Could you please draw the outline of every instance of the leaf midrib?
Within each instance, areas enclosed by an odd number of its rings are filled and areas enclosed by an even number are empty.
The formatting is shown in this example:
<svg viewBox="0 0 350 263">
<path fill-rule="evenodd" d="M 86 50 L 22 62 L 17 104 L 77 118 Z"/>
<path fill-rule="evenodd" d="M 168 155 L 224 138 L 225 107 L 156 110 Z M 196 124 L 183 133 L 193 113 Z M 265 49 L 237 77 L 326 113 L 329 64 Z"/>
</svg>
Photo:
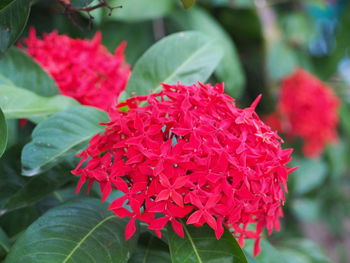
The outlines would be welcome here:
<svg viewBox="0 0 350 263">
<path fill-rule="evenodd" d="M 167 82 L 171 80 L 180 70 L 181 69 L 190 62 L 193 58 L 194 57 L 198 54 L 203 50 L 205 49 L 214 42 L 213 40 L 208 42 L 207 43 L 198 49 L 178 66 L 176 70 L 172 73 L 163 81 L 160 82 L 168 84 Z M 157 85 L 153 92 L 151 93 L 157 93 L 159 90 L 160 92 L 161 86 L 159 85 Z"/>
<path fill-rule="evenodd" d="M 115 215 L 111 215 L 105 218 L 105 219 L 101 221 L 92 228 L 77 244 L 66 257 L 62 263 L 66 263 L 72 257 L 75 252 L 85 241 L 86 240 L 92 235 L 94 231 L 106 222 L 111 219 L 116 217 Z"/>
<path fill-rule="evenodd" d="M 70 146 L 65 148 L 63 151 L 59 151 L 58 153 L 54 155 L 49 159 L 42 163 L 38 166 L 34 168 L 31 167 L 30 170 L 34 170 L 38 168 L 41 168 L 48 164 L 58 157 L 66 153 L 71 149 L 77 146 L 85 141 L 87 141 L 91 136 L 92 138 L 93 134 L 84 137 L 75 143 L 74 144 L 70 144 Z M 32 144 L 34 142 L 33 140 Z"/>
<path fill-rule="evenodd" d="M 186 225 L 183 225 L 184 230 L 193 249 L 195 256 L 196 256 L 199 263 L 203 263 L 203 262 L 197 250 L 198 250 L 190 234 L 187 229 Z"/>
</svg>

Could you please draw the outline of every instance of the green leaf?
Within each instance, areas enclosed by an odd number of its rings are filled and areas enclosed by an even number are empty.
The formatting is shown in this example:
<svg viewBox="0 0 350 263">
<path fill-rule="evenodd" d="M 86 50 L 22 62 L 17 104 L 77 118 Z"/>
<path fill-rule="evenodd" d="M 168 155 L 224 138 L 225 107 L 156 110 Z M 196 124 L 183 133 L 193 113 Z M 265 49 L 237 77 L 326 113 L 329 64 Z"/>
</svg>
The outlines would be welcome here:
<svg viewBox="0 0 350 263">
<path fill-rule="evenodd" d="M 4 229 L 0 228 L 0 259 L 1 259 L 9 252 L 10 248 L 10 241 L 6 234 L 3 230 Z"/>
<path fill-rule="evenodd" d="M 293 159 L 293 163 L 300 167 L 292 174 L 293 189 L 293 193 L 301 195 L 306 193 L 320 186 L 325 180 L 327 175 L 328 169 L 326 164 L 322 160 L 304 159 Z"/>
<path fill-rule="evenodd" d="M 72 175 L 66 167 L 61 165 L 50 170 L 45 173 L 45 174 L 32 177 L 22 188 L 9 198 L 7 202 L 4 206 L 4 209 L 6 212 L 35 204 L 36 203 L 51 193 L 58 189 L 69 181 L 73 179 Z"/>
<path fill-rule="evenodd" d="M 191 84 L 199 82 L 197 81 L 205 82 L 215 69 L 222 57 L 222 50 L 219 42 L 210 38 L 199 32 L 180 32 L 164 38 L 155 44 L 149 49 L 144 54 L 137 62 L 134 68 L 125 93 L 130 96 L 133 92 L 137 95 L 145 95 L 152 91 L 155 92 L 160 90 L 160 83 L 175 84 L 179 81 L 183 84 Z"/>
<path fill-rule="evenodd" d="M 5 119 L 4 112 L 3 114 L 1 107 L 0 110 L 0 157 L 2 156 L 6 149 L 7 144 L 8 136 L 7 124 Z"/>
<path fill-rule="evenodd" d="M 204 9 L 197 7 L 187 11 L 179 10 L 173 13 L 171 17 L 182 30 L 197 30 L 213 38 L 218 40 L 224 53 L 224 56 L 217 68 L 215 72 L 219 79 L 225 83 L 225 91 L 232 96 L 237 96 L 241 94 L 245 81 L 242 68 L 237 53 L 235 46 L 229 35 L 225 32 L 220 24 L 208 13 Z"/>
<path fill-rule="evenodd" d="M 51 209 L 36 221 L 24 232 L 11 249 L 6 259 L 5 263 L 16 263 L 20 262 L 33 263 L 45 262 L 46 263 L 69 263 L 67 262 L 84 263 L 102 262 L 105 263 L 123 263 L 128 261 L 136 241 L 136 236 L 128 241 L 124 240 L 124 232 L 126 221 L 115 216 L 112 212 L 108 210 L 108 205 L 102 203 L 96 199 L 79 199 Z"/>
<path fill-rule="evenodd" d="M 246 257 L 235 239 L 230 232 L 226 230 L 221 238 L 217 241 L 213 230 L 207 226 L 198 227 L 183 225 L 185 233 L 185 238 L 179 237 L 170 227 L 168 232 L 169 238 L 169 245 L 172 263 L 196 263 L 194 262 L 203 263 L 247 263 Z"/>
<path fill-rule="evenodd" d="M 153 19 L 159 18 L 164 16 L 170 13 L 173 9 L 175 5 L 173 0 L 154 0 L 150 1 L 146 0 L 113 0 L 109 1 L 111 6 L 117 6 L 121 5 L 123 7 L 118 9 L 113 10 L 112 14 L 106 17 L 107 19 L 121 21 L 132 22 L 136 22 Z"/>
<path fill-rule="evenodd" d="M 52 96 L 58 94 L 58 89 L 54 81 L 42 67 L 38 64 L 30 57 L 21 50 L 16 48 L 10 48 L 4 55 L 0 60 L 0 74 L 4 76 L 10 80 L 15 84 L 15 86 L 24 88 L 36 93 L 37 94 L 43 96 Z"/>
<path fill-rule="evenodd" d="M 64 159 L 77 153 L 83 149 L 90 138 L 103 130 L 104 126 L 99 125 L 99 123 L 109 121 L 106 113 L 93 107 L 83 106 L 77 106 L 56 114 L 45 120 L 36 126 L 32 134 L 32 141 L 23 148 L 22 155 L 22 160 L 23 174 L 29 176 L 39 174 L 57 164 Z"/>
<path fill-rule="evenodd" d="M 52 114 L 63 110 L 78 104 L 74 99 L 65 96 L 59 95 L 54 96 L 50 97 L 43 97 L 36 94 L 28 90 L 17 87 L 12 85 L 8 85 L 0 84 L 0 106 L 7 119 L 20 118 L 27 118 L 36 117 L 45 118 Z"/>
<path fill-rule="evenodd" d="M 151 234 L 146 232 L 141 235 L 138 241 L 138 244 L 135 252 L 132 256 L 128 263 L 167 263 L 171 262 L 171 260 L 168 246 L 161 240 Z"/>
<path fill-rule="evenodd" d="M 29 15 L 30 11 L 31 1 L 29 0 L 14 0 L 10 1 L 8 0 L 0 4 L 0 54 L 2 53 L 16 41 L 19 36 L 22 32 L 27 22 Z"/>
<path fill-rule="evenodd" d="M 185 8 L 187 9 L 191 7 L 195 4 L 196 0 L 181 0 L 182 3 Z"/>
</svg>

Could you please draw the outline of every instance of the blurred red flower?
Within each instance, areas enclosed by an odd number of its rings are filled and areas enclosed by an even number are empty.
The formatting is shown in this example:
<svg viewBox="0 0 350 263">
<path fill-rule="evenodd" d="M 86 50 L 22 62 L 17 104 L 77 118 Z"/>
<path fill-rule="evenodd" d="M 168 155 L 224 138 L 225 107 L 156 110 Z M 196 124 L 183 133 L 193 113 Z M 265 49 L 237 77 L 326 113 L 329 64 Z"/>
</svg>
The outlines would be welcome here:
<svg viewBox="0 0 350 263">
<path fill-rule="evenodd" d="M 184 218 L 186 223 L 200 226 L 206 223 L 215 231 L 215 235 L 219 239 L 223 233 L 225 227 L 231 230 L 242 246 L 245 237 L 256 239 L 255 254 L 259 252 L 259 242 L 264 226 L 270 234 L 274 229 L 279 229 L 279 218 L 283 215 L 281 206 L 285 200 L 286 183 L 288 175 L 295 169 L 286 167 L 291 158 L 292 149 L 282 150 L 279 136 L 260 120 L 254 110 L 260 98 L 259 96 L 248 109 L 240 109 L 234 104 L 234 99 L 223 93 L 224 89 L 222 83 L 214 86 L 199 83 L 198 85 L 162 85 L 163 90 L 159 93 L 131 98 L 110 111 L 111 122 L 106 123 L 105 132 L 92 138 L 87 149 L 78 155 L 83 159 L 73 173 L 80 176 L 77 192 L 87 180 L 89 187 L 95 182 L 99 182 L 104 202 L 114 188 L 121 191 L 125 194 L 113 201 L 109 208 L 119 217 L 130 217 L 125 234 L 128 240 L 135 232 L 135 220 L 138 219 L 149 224 L 148 228 L 153 230 L 160 236 L 160 231 L 169 221 L 178 236 L 185 236 L 180 218 Z M 129 107 L 128 112 L 119 111 L 118 107 Z M 249 225 L 255 225 L 253 230 Z"/>
<path fill-rule="evenodd" d="M 82 104 L 87 105 L 94 106 L 103 110 L 107 110 L 112 104 L 116 103 L 119 96 L 126 86 L 130 73 L 130 67 L 125 63 L 125 59 L 123 53 L 126 45 L 125 41 L 116 48 L 114 55 L 110 54 L 106 48 L 101 45 L 101 34 L 97 32 L 92 40 L 78 39 L 73 39 L 65 35 L 60 35 L 55 31 L 48 34 L 44 34 L 42 39 L 37 38 L 35 29 L 31 28 L 28 39 L 24 40 L 26 52 L 36 60 L 55 80 L 61 93 L 64 95 L 74 98 Z"/>
<path fill-rule="evenodd" d="M 295 137 L 299 137 L 304 141 L 303 152 L 304 155 L 310 157 L 316 157 L 320 155 L 328 143 L 337 142 L 338 109 L 340 101 L 336 96 L 331 88 L 309 73 L 301 69 L 297 69 L 294 73 L 288 76 L 283 80 L 276 112 L 269 116 L 266 121 L 272 126 L 282 132 L 286 133 L 287 136 Z"/>
</svg>

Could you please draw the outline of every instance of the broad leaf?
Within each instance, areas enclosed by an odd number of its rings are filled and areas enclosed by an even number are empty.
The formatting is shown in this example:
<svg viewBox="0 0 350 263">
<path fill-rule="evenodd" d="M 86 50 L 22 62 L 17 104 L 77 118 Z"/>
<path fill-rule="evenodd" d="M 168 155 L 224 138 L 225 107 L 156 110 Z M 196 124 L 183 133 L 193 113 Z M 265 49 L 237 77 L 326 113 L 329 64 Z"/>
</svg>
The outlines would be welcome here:
<svg viewBox="0 0 350 263">
<path fill-rule="evenodd" d="M 135 252 L 132 256 L 128 263 L 167 263 L 171 262 L 171 260 L 168 246 L 161 240 L 151 234 L 146 232 L 141 235 L 138 241 L 138 244 Z"/>
<path fill-rule="evenodd" d="M 58 94 L 58 89 L 53 79 L 49 76 L 47 72 L 31 58 L 22 51 L 16 48 L 10 48 L 4 55 L 0 60 L 0 74 L 1 74 L 13 82 L 15 86 L 24 88 L 36 93 L 37 94 L 43 96 L 52 96 Z"/>
<path fill-rule="evenodd" d="M 69 263 L 67 262 L 84 263 L 100 262 L 107 263 L 123 263 L 128 261 L 136 241 L 136 237 L 126 242 L 124 238 L 125 220 L 119 218 L 107 209 L 108 205 L 102 203 L 96 199 L 79 199 L 51 209 L 36 221 L 24 232 L 11 249 L 5 263 L 23 262 L 30 263 L 46 262 L 55 263 Z"/>
<path fill-rule="evenodd" d="M 179 10 L 173 13 L 171 17 L 182 30 L 197 30 L 215 39 L 218 39 L 224 54 L 222 61 L 219 64 L 215 72 L 219 79 L 225 83 L 225 91 L 232 96 L 237 96 L 241 94 L 245 81 L 240 61 L 234 44 L 229 35 L 223 30 L 221 25 L 209 14 L 205 10 L 198 7 L 195 7 L 190 10 Z"/>
<path fill-rule="evenodd" d="M 185 225 L 183 225 L 185 233 L 185 238 L 182 238 L 175 234 L 173 230 L 169 228 L 168 234 L 169 236 L 169 245 L 171 257 L 173 263 L 239 263 L 247 263 L 244 253 L 231 233 L 226 230 L 222 237 L 218 241 L 215 237 L 214 231 L 206 225 L 201 227 L 196 227 Z"/>
<path fill-rule="evenodd" d="M 77 106 L 56 114 L 43 121 L 37 126 L 35 128 L 32 134 L 32 141 L 24 147 L 22 154 L 22 160 L 23 174 L 29 176 L 39 174 L 62 161 L 62 160 L 79 152 L 84 148 L 89 139 L 104 129 L 104 126 L 99 125 L 99 123 L 109 121 L 106 113 L 93 107 L 83 106 Z"/>
<path fill-rule="evenodd" d="M 121 21 L 134 22 L 147 20 L 159 18 L 166 15 L 170 13 L 174 7 L 174 0 L 154 0 L 150 1 L 146 0 L 113 0 L 109 2 L 111 6 L 117 6 L 121 5 L 123 7 L 118 9 L 113 10 L 111 16 L 107 16 L 107 19 L 116 20 Z"/>
<path fill-rule="evenodd" d="M 7 123 L 6 122 L 5 117 L 0 107 L 0 157 L 1 157 L 6 149 L 8 137 Z"/>
<path fill-rule="evenodd" d="M 14 43 L 22 32 L 27 22 L 29 15 L 30 10 L 31 2 L 30 0 L 8 0 L 0 4 L 0 54 L 3 52 Z"/>
<path fill-rule="evenodd" d="M 137 62 L 134 68 L 126 90 L 123 96 L 134 93 L 137 95 L 144 95 L 150 92 L 155 92 L 160 90 L 160 83 L 175 84 L 179 81 L 183 84 L 191 84 L 199 82 L 197 81 L 205 82 L 215 69 L 222 57 L 222 50 L 220 44 L 217 40 L 208 37 L 201 33 L 188 31 L 174 34 L 162 39 L 145 52 L 145 53 Z"/>
<path fill-rule="evenodd" d="M 36 94 L 28 90 L 24 89 L 11 85 L 6 85 L 0 84 L 0 106 L 7 119 L 20 118 L 45 118 L 55 113 L 79 104 L 75 100 L 65 96 L 59 95 L 54 96 L 50 97 L 43 97 Z"/>
</svg>

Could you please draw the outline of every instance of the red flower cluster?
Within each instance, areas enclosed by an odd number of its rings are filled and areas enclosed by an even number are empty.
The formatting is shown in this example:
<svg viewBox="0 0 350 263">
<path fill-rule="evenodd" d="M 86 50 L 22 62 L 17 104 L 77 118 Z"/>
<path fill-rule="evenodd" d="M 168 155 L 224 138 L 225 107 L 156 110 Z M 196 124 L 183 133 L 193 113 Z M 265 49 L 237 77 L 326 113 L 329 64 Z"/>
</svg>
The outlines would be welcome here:
<svg viewBox="0 0 350 263">
<path fill-rule="evenodd" d="M 297 69 L 294 73 L 287 77 L 283 80 L 277 110 L 267 119 L 267 123 L 275 123 L 274 127 L 292 137 L 296 136 L 302 138 L 304 142 L 303 151 L 304 155 L 310 157 L 314 157 L 321 154 L 326 144 L 337 141 L 337 130 L 338 116 L 337 112 L 340 102 L 330 87 L 323 83 L 315 77 L 302 69 Z"/>
<path fill-rule="evenodd" d="M 92 40 L 73 39 L 63 35 L 58 35 L 56 31 L 44 35 L 42 40 L 37 38 L 35 30 L 31 29 L 28 38 L 24 40 L 27 53 L 35 59 L 55 80 L 62 94 L 74 98 L 84 105 L 94 106 L 103 110 L 107 110 L 117 99 L 121 92 L 125 89 L 130 73 L 130 69 L 126 62 L 123 54 L 125 47 L 124 41 L 116 50 L 114 55 L 110 54 L 105 47 L 101 45 L 101 34 L 97 32 Z"/>
<path fill-rule="evenodd" d="M 116 109 L 110 112 L 111 121 L 107 123 L 105 132 L 94 137 L 85 151 L 78 155 L 83 158 L 72 174 L 81 175 L 77 190 L 88 180 L 90 188 L 95 181 L 100 183 L 103 202 L 115 188 L 121 191 L 125 194 L 113 201 L 109 208 L 119 217 L 131 217 L 126 229 L 126 239 L 130 238 L 135 231 L 135 219 L 140 220 L 149 224 L 148 228 L 161 235 L 160 231 L 169 221 L 176 233 L 183 237 L 184 233 L 181 221 L 198 226 L 207 223 L 215 232 L 216 237 L 220 239 L 225 227 L 231 230 L 243 246 L 243 238 L 256 238 L 255 255 L 259 250 L 259 241 L 264 226 L 270 234 L 274 229 L 279 229 L 279 219 L 282 215 L 281 205 L 285 202 L 284 192 L 287 188 L 286 183 L 288 174 L 294 170 L 285 166 L 290 160 L 291 149 L 282 150 L 280 137 L 262 122 L 254 111 L 260 97 L 249 108 L 241 109 L 236 107 L 232 98 L 223 93 L 224 89 L 222 84 L 212 85 L 163 85 L 163 90 L 159 93 L 131 98 L 116 107 L 129 107 L 129 112 L 123 112 Z M 255 225 L 255 230 L 247 229 L 251 224 Z M 86 166 L 81 168 L 86 160 Z"/>
</svg>

